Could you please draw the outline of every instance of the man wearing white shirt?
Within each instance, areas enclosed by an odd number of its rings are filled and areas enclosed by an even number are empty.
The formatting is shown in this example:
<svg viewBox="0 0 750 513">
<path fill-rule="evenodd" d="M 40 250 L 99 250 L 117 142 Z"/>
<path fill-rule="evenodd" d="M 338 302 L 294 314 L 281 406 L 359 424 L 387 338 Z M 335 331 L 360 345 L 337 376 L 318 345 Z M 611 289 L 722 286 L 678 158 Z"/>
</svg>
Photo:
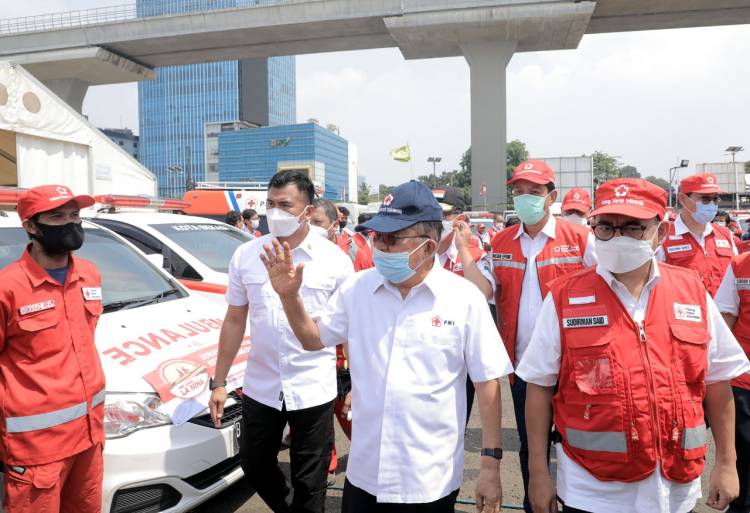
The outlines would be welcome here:
<svg viewBox="0 0 750 513">
<path fill-rule="evenodd" d="M 496 513 L 502 500 L 499 465 L 502 456 L 500 391 L 498 378 L 513 371 L 482 294 L 468 281 L 436 265 L 435 254 L 442 229 L 440 208 L 426 185 L 413 181 L 398 186 L 384 199 L 377 216 L 357 228 L 375 231 L 374 269 L 358 273 L 343 284 L 316 319 L 307 314 L 298 290 L 309 270 L 300 264 L 286 245 L 267 250 L 264 262 L 295 333 L 305 348 L 317 352 L 347 340 L 352 382 L 352 441 L 341 513 L 452 513 L 462 479 L 467 375 L 475 382 L 482 424 L 482 463 L 476 490 L 477 512 Z"/>
<path fill-rule="evenodd" d="M 734 444 L 734 410 L 729 380 L 749 370 L 750 365 L 696 273 L 655 261 L 654 250 L 669 231 L 664 221 L 667 193 L 643 179 L 619 179 L 604 183 L 597 191 L 592 223 L 599 265 L 553 282 L 545 299 L 531 342 L 516 371 L 528 384 L 526 414 L 529 443 L 530 497 L 534 513 L 557 512 L 557 497 L 564 503 L 563 512 L 620 513 L 688 513 L 701 495 L 700 480 L 707 448 L 705 420 L 709 421 L 716 444 L 716 464 L 710 475 L 708 505 L 721 510 L 738 494 Z M 549 429 L 553 419 L 557 437 L 557 492 L 550 476 L 546 458 Z"/>
<path fill-rule="evenodd" d="M 312 353 L 306 352 L 294 335 L 277 296 L 271 287 L 268 274 L 260 258 L 264 246 L 278 240 L 286 243 L 297 262 L 304 263 L 309 268 L 300 292 L 304 309 L 313 315 L 326 304 L 329 298 L 353 270 L 351 260 L 334 244 L 310 231 L 308 224 L 313 211 L 314 187 L 305 173 L 280 172 L 269 181 L 267 203 L 267 218 L 270 234 L 246 243 L 237 249 L 229 265 L 229 283 L 226 297 L 229 305 L 220 336 L 216 373 L 210 385 L 213 390 L 209 405 L 214 422 L 219 427 L 226 397 L 225 378 L 241 344 L 249 311 L 252 346 L 248 359 L 243 390 L 243 423 L 241 446 L 242 467 L 249 483 L 275 513 L 322 513 L 325 507 L 326 479 L 332 448 L 334 398 L 337 392 L 334 348 Z M 286 500 L 289 488 L 276 460 L 284 427 L 288 423 L 292 431 L 290 452 L 293 501 L 291 507 Z"/>
</svg>

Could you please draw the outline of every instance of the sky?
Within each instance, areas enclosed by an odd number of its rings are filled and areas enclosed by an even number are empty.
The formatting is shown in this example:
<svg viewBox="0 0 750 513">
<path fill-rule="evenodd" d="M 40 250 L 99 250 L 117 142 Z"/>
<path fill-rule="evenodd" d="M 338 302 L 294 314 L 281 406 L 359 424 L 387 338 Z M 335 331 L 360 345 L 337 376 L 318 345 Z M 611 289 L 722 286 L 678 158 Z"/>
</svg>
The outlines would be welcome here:
<svg viewBox="0 0 750 513">
<path fill-rule="evenodd" d="M 697 162 L 725 162 L 732 159 L 722 150 L 734 144 L 748 148 L 747 155 L 740 153 L 736 159 L 750 158 L 750 25 L 585 36 L 576 50 L 515 54 L 507 69 L 507 136 L 525 142 L 532 157 L 578 156 L 600 150 L 619 157 L 619 162 L 636 166 L 641 174 L 664 177 L 679 159 L 690 159 L 689 175 Z M 468 65 L 462 57 L 406 61 L 397 48 L 297 56 L 297 121 L 313 118 L 340 126 L 342 136 L 357 144 L 359 151 L 359 170 L 369 184 L 397 184 L 410 178 L 410 165 L 390 160 L 389 150 L 407 143 L 411 146 L 414 176 L 433 172 L 428 156 L 442 156 L 437 172 L 457 168 L 463 152 L 470 146 L 470 90 Z M 84 103 L 84 112 L 97 126 L 138 128 L 137 84 L 91 87 Z M 105 0 L 35 0 L 31 2 L 7 2 L 0 17 L 7 18 L 111 5 Z"/>
</svg>

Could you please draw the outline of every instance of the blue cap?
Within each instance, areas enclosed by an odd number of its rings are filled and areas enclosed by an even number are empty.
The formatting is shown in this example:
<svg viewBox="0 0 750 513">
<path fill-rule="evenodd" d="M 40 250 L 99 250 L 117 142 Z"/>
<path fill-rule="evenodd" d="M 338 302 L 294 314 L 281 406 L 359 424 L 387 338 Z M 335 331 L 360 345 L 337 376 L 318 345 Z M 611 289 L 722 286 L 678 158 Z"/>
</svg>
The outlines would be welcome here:
<svg viewBox="0 0 750 513">
<path fill-rule="evenodd" d="M 442 210 L 430 189 L 423 183 L 413 180 L 396 187 L 392 192 L 384 198 L 377 215 L 368 221 L 357 226 L 356 231 L 370 230 L 381 233 L 393 233 L 407 228 L 419 222 L 440 222 L 443 216 Z"/>
</svg>

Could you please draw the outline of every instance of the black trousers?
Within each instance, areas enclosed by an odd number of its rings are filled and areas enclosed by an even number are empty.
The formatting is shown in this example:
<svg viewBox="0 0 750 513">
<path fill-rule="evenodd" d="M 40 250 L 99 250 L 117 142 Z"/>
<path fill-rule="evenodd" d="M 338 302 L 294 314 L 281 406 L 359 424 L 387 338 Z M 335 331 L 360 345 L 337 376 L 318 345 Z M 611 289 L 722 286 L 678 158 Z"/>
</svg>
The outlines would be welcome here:
<svg viewBox="0 0 750 513">
<path fill-rule="evenodd" d="M 740 494 L 736 500 L 731 503 L 727 513 L 746 513 L 750 512 L 750 390 L 737 387 L 732 387 L 735 404 L 735 444 L 737 456 L 737 470 L 739 478 L 740 488 Z"/>
<path fill-rule="evenodd" d="M 353 485 L 347 479 L 345 482 L 342 501 L 341 513 L 453 513 L 456 500 L 459 490 L 456 490 L 450 494 L 436 501 L 428 503 L 407 504 L 393 503 L 377 503 L 376 497 Z"/>
<path fill-rule="evenodd" d="M 241 464 L 247 480 L 274 513 L 323 513 L 325 509 L 327 474 L 333 442 L 333 401 L 315 407 L 294 411 L 287 411 L 285 407 L 280 411 L 262 404 L 244 395 L 243 400 L 243 429 L 241 433 Z M 290 461 L 291 471 L 291 485 L 294 490 L 293 501 L 290 507 L 286 499 L 290 489 L 279 466 L 277 455 L 280 448 L 283 430 L 286 423 L 290 424 L 291 434 Z"/>
</svg>

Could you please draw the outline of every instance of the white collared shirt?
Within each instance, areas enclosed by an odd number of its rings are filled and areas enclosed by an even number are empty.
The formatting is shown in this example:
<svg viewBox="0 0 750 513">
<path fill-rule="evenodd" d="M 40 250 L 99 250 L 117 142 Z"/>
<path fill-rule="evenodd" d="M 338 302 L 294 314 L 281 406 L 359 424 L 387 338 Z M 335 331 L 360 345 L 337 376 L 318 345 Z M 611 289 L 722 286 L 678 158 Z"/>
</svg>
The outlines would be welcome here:
<svg viewBox="0 0 750 513">
<path fill-rule="evenodd" d="M 675 236 L 682 236 L 687 233 L 694 238 L 701 248 L 705 248 L 705 238 L 713 232 L 713 228 L 712 223 L 707 223 L 702 234 L 698 236 L 691 232 L 683 220 L 681 214 L 680 214 L 674 222 Z M 666 261 L 666 256 L 662 245 L 657 248 L 656 255 L 657 260 L 664 262 Z M 734 241 L 734 237 L 730 235 L 730 243 L 734 254 L 737 255 L 738 251 Z"/>
<path fill-rule="evenodd" d="M 715 302 L 720 312 L 730 314 L 735 317 L 739 316 L 740 299 L 737 291 L 734 270 L 730 263 L 726 271 L 720 286 L 716 293 Z"/>
<path fill-rule="evenodd" d="M 466 397 L 465 387 L 467 373 L 474 382 L 489 381 L 511 373 L 512 367 L 483 295 L 471 282 L 433 264 L 433 268 L 422 283 L 412 288 L 406 298 L 375 269 L 363 271 L 348 279 L 329 301 L 328 307 L 317 320 L 321 339 L 329 348 L 346 339 L 352 379 L 352 441 L 346 478 L 355 486 L 376 497 L 379 502 L 422 503 L 435 501 L 458 489 L 462 483 Z"/>
<path fill-rule="evenodd" d="M 260 258 L 264 244 L 271 245 L 272 236 L 266 235 L 241 245 L 235 252 L 228 269 L 229 282 L 226 296 L 227 302 L 234 306 L 249 306 L 249 318 L 252 343 L 245 373 L 243 393 L 262 404 L 281 410 L 283 405 L 290 411 L 313 407 L 333 400 L 337 392 L 335 364 L 335 351 L 331 349 L 317 352 L 305 351 L 291 330 L 279 298 L 271 286 L 267 272 Z M 300 293 L 308 313 L 314 316 L 344 280 L 354 272 L 352 262 L 340 248 L 326 239 L 310 232 L 303 242 L 291 252 L 295 264 L 304 263 L 303 283 Z"/>
<path fill-rule="evenodd" d="M 588 511 L 614 513 L 685 513 L 691 511 L 701 496 L 700 478 L 685 484 L 668 481 L 658 470 L 643 480 L 631 483 L 599 481 L 564 453 L 561 444 L 557 444 L 557 493 L 567 506 Z M 557 383 L 561 363 L 560 332 L 558 317 L 552 297 L 548 293 L 541 310 L 538 322 L 527 352 L 515 371 L 524 380 L 541 386 L 550 387 Z M 721 316 L 711 297 L 706 293 L 708 326 L 711 337 L 708 354 L 707 384 L 730 380 L 750 369 L 750 363 Z M 654 259 L 649 279 L 637 301 L 627 288 L 599 264 L 596 271 L 608 284 L 634 321 L 641 322 L 645 319 L 650 294 L 660 277 L 658 267 Z"/>
<path fill-rule="evenodd" d="M 555 239 L 556 218 L 551 214 L 542 230 L 532 239 L 521 224 L 513 240 L 520 239 L 522 254 L 527 260 L 526 271 L 524 275 L 520 299 L 516 339 L 516 366 L 523 356 L 528 346 L 543 302 L 536 264 L 536 260 L 549 239 Z M 583 260 L 584 267 L 589 267 L 598 263 L 595 253 L 593 234 L 589 233 Z"/>
</svg>

